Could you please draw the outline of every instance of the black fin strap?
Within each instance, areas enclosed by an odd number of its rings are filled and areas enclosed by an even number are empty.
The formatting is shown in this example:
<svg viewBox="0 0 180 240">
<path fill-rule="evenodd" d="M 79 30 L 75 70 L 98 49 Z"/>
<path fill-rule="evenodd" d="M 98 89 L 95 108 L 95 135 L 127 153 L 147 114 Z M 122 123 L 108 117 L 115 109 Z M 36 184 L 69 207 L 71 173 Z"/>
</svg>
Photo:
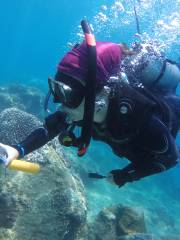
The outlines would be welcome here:
<svg viewBox="0 0 180 240">
<path fill-rule="evenodd" d="M 45 98 L 44 105 L 44 111 L 49 113 L 51 111 L 48 109 L 48 105 L 51 94 L 51 91 L 49 90 Z"/>
</svg>

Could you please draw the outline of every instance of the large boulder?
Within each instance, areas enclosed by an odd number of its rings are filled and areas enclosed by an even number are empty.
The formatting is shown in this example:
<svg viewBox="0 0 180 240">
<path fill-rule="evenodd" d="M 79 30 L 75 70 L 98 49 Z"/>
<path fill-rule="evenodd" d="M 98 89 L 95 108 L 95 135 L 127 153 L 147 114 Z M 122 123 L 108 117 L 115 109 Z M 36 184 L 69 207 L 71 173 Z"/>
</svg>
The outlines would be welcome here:
<svg viewBox="0 0 180 240">
<path fill-rule="evenodd" d="M 0 167 L 0 180 L 1 184 L 0 191 L 0 240 L 36 240 L 40 239 L 45 240 L 72 240 L 80 239 L 81 232 L 86 222 L 87 205 L 83 186 L 81 181 L 66 160 L 62 158 L 61 149 L 56 150 L 57 144 L 56 139 L 39 150 L 29 154 L 26 158 L 27 161 L 37 162 L 41 164 L 41 170 L 39 174 L 33 175 L 6 169 L 6 176 L 5 176 L 3 167 Z M 21 111 L 21 120 L 26 119 L 19 123 L 21 129 L 21 133 L 14 134 L 17 130 L 17 124 L 19 117 L 18 113 L 13 115 L 13 124 L 9 120 L 9 127 L 5 128 L 7 132 L 6 137 L 7 142 L 11 142 L 13 138 L 17 142 L 31 130 L 34 126 L 31 127 L 27 124 L 28 128 L 26 129 L 27 114 Z M 7 116 L 6 114 L 1 116 L 1 122 L 6 121 L 8 126 Z M 32 119 L 36 120 L 32 115 L 28 115 L 30 123 Z"/>
<path fill-rule="evenodd" d="M 129 207 L 125 207 L 121 205 L 117 205 L 115 206 L 103 209 L 98 215 L 95 220 L 90 226 L 90 229 L 88 239 L 91 240 L 107 240 L 111 239 L 112 240 L 116 240 L 123 236 L 136 233 L 146 233 L 146 228 L 143 214 L 138 212 L 133 209 Z"/>
</svg>

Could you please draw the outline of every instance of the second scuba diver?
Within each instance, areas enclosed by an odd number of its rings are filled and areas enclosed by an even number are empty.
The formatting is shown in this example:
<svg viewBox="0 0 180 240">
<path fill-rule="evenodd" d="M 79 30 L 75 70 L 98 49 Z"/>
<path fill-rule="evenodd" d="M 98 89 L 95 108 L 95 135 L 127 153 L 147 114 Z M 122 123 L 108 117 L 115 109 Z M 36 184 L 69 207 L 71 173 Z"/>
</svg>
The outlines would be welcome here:
<svg viewBox="0 0 180 240">
<path fill-rule="evenodd" d="M 91 135 L 94 140 L 105 142 L 110 145 L 114 153 L 120 157 L 126 157 L 131 163 L 123 169 L 112 170 L 106 179 L 120 187 L 129 182 L 135 181 L 147 176 L 165 171 L 176 165 L 178 161 L 179 153 L 175 141 L 176 136 L 180 126 L 180 98 L 171 94 L 160 94 L 156 92 L 152 93 L 145 87 L 141 84 L 130 84 L 121 77 L 118 78 L 113 76 L 119 76 L 121 62 L 125 57 L 135 55 L 134 51 L 130 50 L 123 44 L 119 44 L 103 42 L 96 42 L 96 49 L 97 58 L 96 63 L 96 92 Z M 45 120 L 44 126 L 35 130 L 23 141 L 13 146 L 1 145 L 7 150 L 9 162 L 16 158 L 22 158 L 29 153 L 41 147 L 58 135 L 60 143 L 66 146 L 72 146 L 79 147 L 80 139 L 75 136 L 74 131 L 75 126 L 79 126 L 88 127 L 84 121 L 84 113 L 89 108 L 85 108 L 85 100 L 87 92 L 85 85 L 89 68 L 88 61 L 88 50 L 86 42 L 77 45 L 65 55 L 61 62 L 59 63 L 55 79 L 49 78 L 49 82 L 50 92 L 53 96 L 55 103 L 61 103 L 60 109 L 53 114 L 49 115 Z"/>
</svg>

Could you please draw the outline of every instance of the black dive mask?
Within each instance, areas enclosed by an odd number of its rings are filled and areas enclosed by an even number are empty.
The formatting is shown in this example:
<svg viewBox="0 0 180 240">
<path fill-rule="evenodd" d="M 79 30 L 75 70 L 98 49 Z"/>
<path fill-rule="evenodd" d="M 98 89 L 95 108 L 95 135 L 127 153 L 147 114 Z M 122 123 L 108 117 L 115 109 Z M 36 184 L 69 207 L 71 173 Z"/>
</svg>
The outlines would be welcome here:
<svg viewBox="0 0 180 240">
<path fill-rule="evenodd" d="M 62 82 L 54 80 L 53 78 L 48 78 L 49 89 L 51 94 L 53 95 L 54 99 L 53 98 L 54 103 L 61 103 L 70 108 L 74 108 L 78 107 L 81 102 L 83 98 L 82 92 L 80 89 L 76 88 L 74 88 Z"/>
</svg>

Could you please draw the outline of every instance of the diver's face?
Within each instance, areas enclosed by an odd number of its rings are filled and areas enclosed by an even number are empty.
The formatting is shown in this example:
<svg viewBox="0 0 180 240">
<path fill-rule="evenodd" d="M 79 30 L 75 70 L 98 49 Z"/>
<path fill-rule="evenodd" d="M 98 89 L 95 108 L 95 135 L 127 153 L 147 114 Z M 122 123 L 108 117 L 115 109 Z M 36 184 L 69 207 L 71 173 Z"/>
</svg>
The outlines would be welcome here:
<svg viewBox="0 0 180 240">
<path fill-rule="evenodd" d="M 109 98 L 110 90 L 105 88 L 103 88 L 101 92 L 98 95 L 97 93 L 95 104 L 94 118 L 94 122 L 98 123 L 102 123 L 106 118 L 109 104 Z M 71 121 L 79 121 L 83 120 L 84 112 L 84 104 L 85 100 L 84 97 L 80 105 L 76 108 L 70 108 L 64 105 L 61 106 L 61 111 L 62 111 L 68 114 L 68 118 L 69 117 Z"/>
<path fill-rule="evenodd" d="M 71 121 L 79 121 L 83 120 L 84 110 L 84 98 L 83 100 L 79 106 L 75 108 L 70 108 L 67 106 L 63 104 L 61 108 L 61 111 L 65 112 L 65 114 L 66 112 Z"/>
</svg>

